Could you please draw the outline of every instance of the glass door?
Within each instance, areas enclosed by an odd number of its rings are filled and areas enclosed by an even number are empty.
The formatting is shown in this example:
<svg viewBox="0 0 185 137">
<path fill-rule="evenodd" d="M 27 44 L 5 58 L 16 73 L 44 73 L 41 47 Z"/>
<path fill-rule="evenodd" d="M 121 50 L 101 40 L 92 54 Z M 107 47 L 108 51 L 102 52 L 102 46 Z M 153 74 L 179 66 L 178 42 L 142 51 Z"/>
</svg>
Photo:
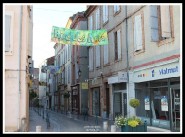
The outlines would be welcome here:
<svg viewBox="0 0 185 137">
<path fill-rule="evenodd" d="M 172 131 L 178 132 L 179 130 L 180 132 L 180 88 L 178 87 L 171 87 L 170 90 L 170 95 L 171 101 L 170 99 L 171 114 L 171 121 Z"/>
<path fill-rule="evenodd" d="M 122 93 L 120 92 L 116 92 L 118 93 L 114 93 L 114 100 L 113 107 L 114 113 L 114 117 L 118 115 L 122 115 Z"/>
</svg>

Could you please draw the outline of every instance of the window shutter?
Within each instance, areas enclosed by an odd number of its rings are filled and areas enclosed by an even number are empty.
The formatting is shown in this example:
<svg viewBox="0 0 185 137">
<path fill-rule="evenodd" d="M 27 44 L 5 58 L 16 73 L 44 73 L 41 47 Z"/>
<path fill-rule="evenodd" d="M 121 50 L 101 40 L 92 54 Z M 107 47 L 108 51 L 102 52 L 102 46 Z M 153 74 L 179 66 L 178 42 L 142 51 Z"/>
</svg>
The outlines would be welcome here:
<svg viewBox="0 0 185 137">
<path fill-rule="evenodd" d="M 99 29 L 100 19 L 100 12 L 99 7 L 96 12 L 96 30 Z"/>
<path fill-rule="evenodd" d="M 167 38 L 171 37 L 171 30 L 170 23 L 171 25 L 170 20 L 170 11 L 169 6 L 165 5 L 166 6 L 160 6 L 161 14 L 161 29 L 162 37 L 167 37 Z"/>
<path fill-rule="evenodd" d="M 105 5 L 103 7 L 103 22 L 104 24 L 107 20 L 108 22 L 108 7 L 109 6 Z"/>
<path fill-rule="evenodd" d="M 114 15 L 117 11 L 117 5 L 114 5 Z"/>
<path fill-rule="evenodd" d="M 90 48 L 89 49 L 89 70 L 93 70 L 93 47 L 92 47 Z"/>
<path fill-rule="evenodd" d="M 120 10 L 120 6 L 118 5 L 114 5 L 114 14 Z"/>
<path fill-rule="evenodd" d="M 104 46 L 104 65 L 107 64 L 108 64 L 108 56 L 109 50 L 108 49 L 108 45 L 104 45 L 103 48 Z"/>
<path fill-rule="evenodd" d="M 120 32 L 122 31 L 118 30 L 117 33 L 117 41 L 118 55 L 118 59 L 121 59 L 121 36 Z"/>
<path fill-rule="evenodd" d="M 108 6 L 106 4 L 106 15 L 105 22 L 108 21 Z"/>
<path fill-rule="evenodd" d="M 11 28 L 11 16 L 9 15 L 5 15 L 5 51 L 10 51 L 10 42 Z"/>
<path fill-rule="evenodd" d="M 99 67 L 100 65 L 100 46 L 96 46 L 95 49 L 96 47 L 96 67 Z"/>
<path fill-rule="evenodd" d="M 135 16 L 134 29 L 134 43 L 135 51 L 142 49 L 142 30 L 141 19 L 141 15 L 137 15 L 139 16 Z"/>
<path fill-rule="evenodd" d="M 105 4 L 103 7 L 103 23 L 105 23 L 105 13 L 106 15 L 105 10 Z"/>
<path fill-rule="evenodd" d="M 90 30 L 94 29 L 92 27 L 93 23 L 92 20 L 93 22 L 92 18 L 92 14 L 89 18 L 89 30 Z"/>
<path fill-rule="evenodd" d="M 151 5 L 150 8 L 150 16 L 151 30 L 151 41 L 158 41 L 159 39 L 159 34 L 158 19 L 158 10 L 156 5 Z"/>
</svg>

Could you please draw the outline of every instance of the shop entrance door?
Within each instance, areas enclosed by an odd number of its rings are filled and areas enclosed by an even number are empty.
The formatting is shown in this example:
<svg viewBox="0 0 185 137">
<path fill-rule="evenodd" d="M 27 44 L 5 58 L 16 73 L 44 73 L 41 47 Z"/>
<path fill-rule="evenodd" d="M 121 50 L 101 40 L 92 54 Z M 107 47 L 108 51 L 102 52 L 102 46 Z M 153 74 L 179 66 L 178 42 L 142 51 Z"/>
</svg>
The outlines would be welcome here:
<svg viewBox="0 0 185 137">
<path fill-rule="evenodd" d="M 179 130 L 180 132 L 180 119 L 181 121 L 180 116 L 180 86 L 173 86 L 175 87 L 171 87 L 170 90 L 170 97 L 171 113 L 171 123 L 172 131 L 178 132 Z"/>
</svg>

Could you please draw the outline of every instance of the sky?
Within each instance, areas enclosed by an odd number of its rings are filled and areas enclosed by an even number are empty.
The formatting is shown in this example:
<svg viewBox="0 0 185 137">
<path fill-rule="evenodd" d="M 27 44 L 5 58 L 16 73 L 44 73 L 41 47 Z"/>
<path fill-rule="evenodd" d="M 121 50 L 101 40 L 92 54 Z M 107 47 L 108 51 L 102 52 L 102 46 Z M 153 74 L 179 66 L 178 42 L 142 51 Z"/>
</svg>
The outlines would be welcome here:
<svg viewBox="0 0 185 137">
<path fill-rule="evenodd" d="M 41 67 L 45 60 L 46 59 L 55 55 L 54 44 L 56 43 L 52 42 L 51 41 L 51 34 L 52 26 L 63 27 L 65 27 L 70 16 L 77 13 L 78 12 L 85 11 L 87 5 L 85 4 L 76 3 L 71 4 L 63 3 L 54 4 L 50 3 L 46 4 L 33 4 L 33 53 L 34 67 L 37 68 Z"/>
</svg>

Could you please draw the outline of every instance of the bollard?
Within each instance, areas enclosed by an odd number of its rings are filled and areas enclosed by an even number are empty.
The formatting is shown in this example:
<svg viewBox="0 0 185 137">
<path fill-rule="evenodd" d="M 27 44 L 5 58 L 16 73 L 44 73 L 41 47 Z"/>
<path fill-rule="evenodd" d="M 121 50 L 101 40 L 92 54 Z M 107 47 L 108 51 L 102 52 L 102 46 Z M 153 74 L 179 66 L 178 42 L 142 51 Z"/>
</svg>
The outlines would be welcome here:
<svg viewBox="0 0 185 137">
<path fill-rule="evenodd" d="M 116 126 L 115 125 L 111 125 L 111 132 L 116 132 Z"/>
<path fill-rule="evenodd" d="M 41 126 L 36 126 L 36 132 L 41 132 Z"/>
<path fill-rule="evenodd" d="M 104 121 L 103 124 L 103 130 L 106 131 L 108 130 L 108 121 Z"/>
</svg>

